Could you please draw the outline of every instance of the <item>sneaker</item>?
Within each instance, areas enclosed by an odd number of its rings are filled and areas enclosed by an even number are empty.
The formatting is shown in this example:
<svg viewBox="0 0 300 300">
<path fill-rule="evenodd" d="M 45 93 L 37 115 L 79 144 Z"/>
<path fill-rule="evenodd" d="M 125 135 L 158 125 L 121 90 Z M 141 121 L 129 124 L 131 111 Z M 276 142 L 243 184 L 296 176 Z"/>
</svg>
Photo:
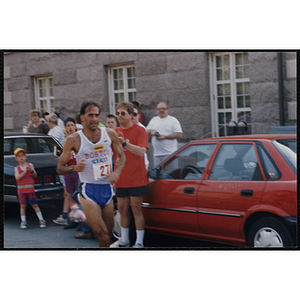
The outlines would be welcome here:
<svg viewBox="0 0 300 300">
<path fill-rule="evenodd" d="M 121 243 L 120 240 L 118 240 L 109 246 L 111 247 L 109 248 L 117 248 L 121 247 L 119 248 L 124 247 L 130 247 L 130 242 L 129 242 L 125 244 Z"/>
<path fill-rule="evenodd" d="M 63 218 L 61 214 L 57 219 L 53 220 L 54 223 L 58 225 L 68 225 L 68 220 Z"/>
<path fill-rule="evenodd" d="M 69 229 L 76 228 L 78 223 L 76 222 L 73 221 L 75 220 L 71 221 L 70 222 L 70 223 L 66 225 L 63 226 L 64 229 Z"/>
<path fill-rule="evenodd" d="M 46 228 L 46 221 L 44 220 L 40 220 L 39 222 L 40 228 Z"/>
<path fill-rule="evenodd" d="M 139 243 L 137 243 L 133 245 L 132 248 L 144 248 L 144 245 Z"/>
<path fill-rule="evenodd" d="M 27 229 L 27 222 L 22 221 L 20 225 L 20 228 L 23 229 Z"/>
</svg>

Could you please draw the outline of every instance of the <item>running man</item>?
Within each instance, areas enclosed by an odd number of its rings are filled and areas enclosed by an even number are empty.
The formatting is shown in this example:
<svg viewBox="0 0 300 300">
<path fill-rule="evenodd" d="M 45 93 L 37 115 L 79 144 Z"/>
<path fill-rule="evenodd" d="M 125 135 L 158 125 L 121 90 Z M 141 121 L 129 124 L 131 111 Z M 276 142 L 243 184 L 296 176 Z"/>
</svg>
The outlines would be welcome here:
<svg viewBox="0 0 300 300">
<path fill-rule="evenodd" d="M 123 151 L 116 132 L 112 129 L 108 128 L 98 128 L 100 117 L 100 108 L 98 104 L 90 101 L 82 104 L 80 112 L 80 116 L 83 129 L 70 135 L 66 138 L 62 155 L 60 157 L 57 168 L 58 174 L 66 174 L 74 172 L 78 172 L 82 187 L 80 195 L 80 200 L 86 219 L 85 221 L 98 238 L 99 247 L 109 247 L 114 220 L 113 193 L 113 184 L 117 182 L 125 164 L 126 158 Z M 76 153 L 77 165 L 71 166 L 66 166 L 72 150 Z M 112 148 L 119 158 L 117 167 L 112 173 Z"/>
</svg>

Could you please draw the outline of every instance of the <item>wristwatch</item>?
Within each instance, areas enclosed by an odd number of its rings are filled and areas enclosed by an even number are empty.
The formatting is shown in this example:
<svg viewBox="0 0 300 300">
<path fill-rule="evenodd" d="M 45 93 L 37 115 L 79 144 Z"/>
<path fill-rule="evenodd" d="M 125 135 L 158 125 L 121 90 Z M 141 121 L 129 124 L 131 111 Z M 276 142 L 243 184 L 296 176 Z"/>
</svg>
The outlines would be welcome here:
<svg viewBox="0 0 300 300">
<path fill-rule="evenodd" d="M 127 143 L 125 140 L 122 144 L 122 147 L 125 147 Z"/>
<path fill-rule="evenodd" d="M 69 169 L 72 173 L 74 169 L 74 165 L 73 165 L 72 166 L 71 165 Z"/>
</svg>

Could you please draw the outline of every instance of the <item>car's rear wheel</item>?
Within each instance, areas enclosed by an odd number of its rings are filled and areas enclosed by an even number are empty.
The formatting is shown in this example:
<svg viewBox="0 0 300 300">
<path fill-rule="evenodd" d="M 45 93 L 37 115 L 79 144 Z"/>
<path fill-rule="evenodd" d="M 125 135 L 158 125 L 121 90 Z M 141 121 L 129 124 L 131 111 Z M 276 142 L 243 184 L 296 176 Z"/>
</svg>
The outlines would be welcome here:
<svg viewBox="0 0 300 300">
<path fill-rule="evenodd" d="M 249 232 L 248 239 L 248 243 L 249 247 L 288 247 L 293 246 L 293 240 L 286 226 L 282 222 L 275 218 L 271 217 L 266 217 L 261 219 L 254 223 Z"/>
</svg>

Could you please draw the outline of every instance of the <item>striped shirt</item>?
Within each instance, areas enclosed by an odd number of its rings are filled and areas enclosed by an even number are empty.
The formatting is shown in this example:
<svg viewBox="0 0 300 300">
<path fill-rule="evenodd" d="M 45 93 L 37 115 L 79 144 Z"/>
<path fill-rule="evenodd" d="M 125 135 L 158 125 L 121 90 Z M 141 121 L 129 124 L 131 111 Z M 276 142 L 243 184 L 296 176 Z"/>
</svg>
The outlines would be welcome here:
<svg viewBox="0 0 300 300">
<path fill-rule="evenodd" d="M 18 191 L 18 193 L 30 193 L 34 192 L 34 180 L 31 173 L 28 171 L 27 171 L 24 177 L 21 179 L 17 181 Z M 19 165 L 17 167 L 19 174 L 23 173 L 23 171 Z M 28 163 L 27 165 L 29 165 Z"/>
</svg>

